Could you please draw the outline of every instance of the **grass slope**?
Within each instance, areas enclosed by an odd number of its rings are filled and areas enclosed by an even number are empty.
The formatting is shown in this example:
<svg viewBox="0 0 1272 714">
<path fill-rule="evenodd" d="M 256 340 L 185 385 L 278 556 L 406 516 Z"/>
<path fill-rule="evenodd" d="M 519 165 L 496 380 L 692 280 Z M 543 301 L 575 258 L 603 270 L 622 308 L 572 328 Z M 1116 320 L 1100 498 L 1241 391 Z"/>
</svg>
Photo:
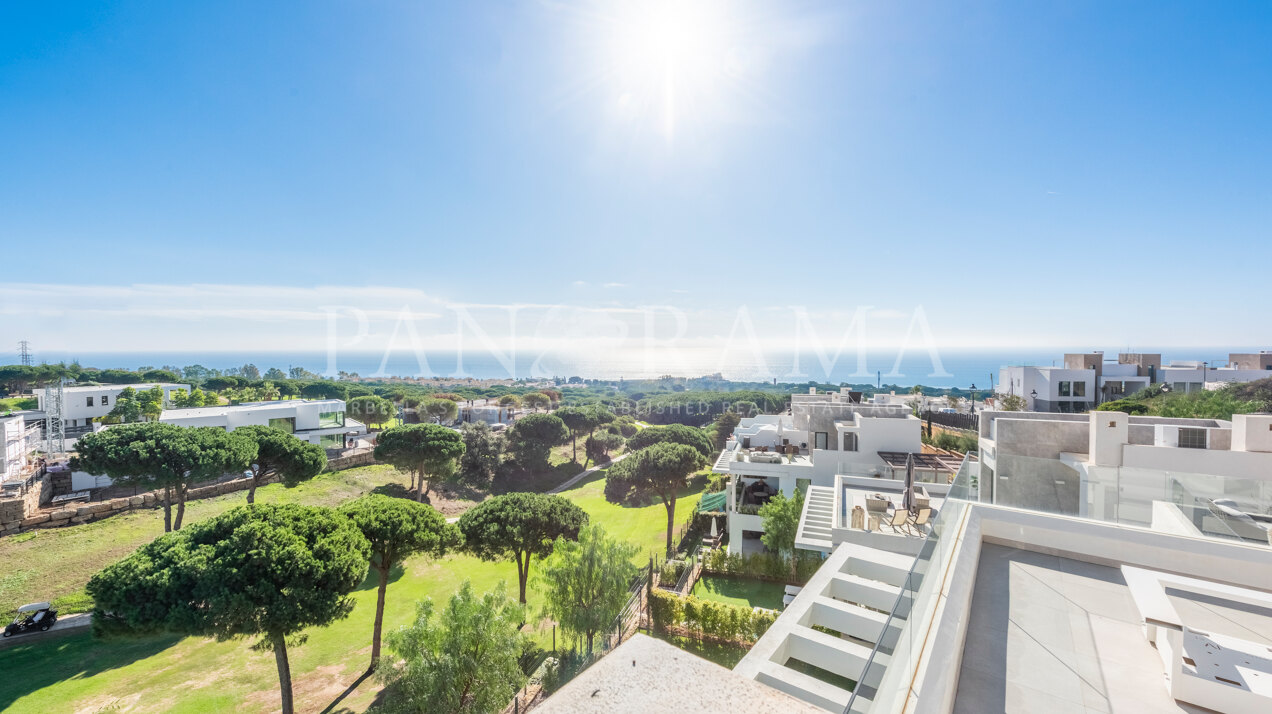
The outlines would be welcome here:
<svg viewBox="0 0 1272 714">
<path fill-rule="evenodd" d="M 276 712 L 279 702 L 275 665 L 271 653 L 251 651 L 248 641 L 217 642 L 200 638 L 161 637 L 126 641 L 96 641 L 86 633 L 0 649 L 0 710 L 44 713 L 114 711 L 141 712 Z M 330 626 L 310 630 L 308 640 L 290 651 L 297 711 L 362 712 L 373 703 L 381 688 L 374 679 L 359 680 L 368 662 L 376 583 L 373 576 L 354 595 L 357 604 L 351 616 Z M 0 542 L 0 561 L 21 552 L 29 583 L 42 582 L 65 591 L 79 590 L 93 571 L 157 535 L 152 514 L 110 518 L 83 537 L 68 530 L 46 532 L 51 536 L 65 532 L 69 541 L 52 547 L 77 575 L 34 572 L 39 562 L 40 552 L 21 550 L 46 536 L 13 546 Z M 452 556 L 439 561 L 414 559 L 394 575 L 387 594 L 385 630 L 405 624 L 413 614 L 415 600 L 428 596 L 440 601 L 450 596 L 468 578 L 480 593 L 506 580 L 514 594 L 516 573 L 514 563 L 486 563 L 467 556 Z M 662 547 L 666 520 L 662 503 L 628 509 L 604 501 L 602 472 L 565 493 L 614 535 L 641 546 L 640 563 Z M 257 494 L 262 502 L 294 501 L 332 505 L 399 478 L 383 466 L 325 475 L 308 486 L 290 490 L 271 485 Z M 203 518 L 243 502 L 241 497 L 202 501 L 186 518 Z M 700 481 L 677 501 L 677 521 L 684 519 L 697 501 Z M 538 590 L 533 588 L 528 598 L 532 614 L 539 612 Z M 77 546 L 89 552 L 75 554 Z"/>
</svg>

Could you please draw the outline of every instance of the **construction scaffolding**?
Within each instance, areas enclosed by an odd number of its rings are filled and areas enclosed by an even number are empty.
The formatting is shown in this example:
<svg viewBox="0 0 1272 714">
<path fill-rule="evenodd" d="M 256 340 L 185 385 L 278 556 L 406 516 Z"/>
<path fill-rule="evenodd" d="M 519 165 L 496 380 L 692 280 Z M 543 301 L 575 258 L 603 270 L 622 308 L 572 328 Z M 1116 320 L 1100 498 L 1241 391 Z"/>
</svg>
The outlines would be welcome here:
<svg viewBox="0 0 1272 714">
<path fill-rule="evenodd" d="M 23 366 L 33 366 L 33 359 L 30 350 L 30 346 L 28 341 L 24 340 L 19 342 L 19 350 L 20 364 Z"/>
<path fill-rule="evenodd" d="M 64 407 L 64 389 L 65 379 L 59 379 L 56 384 L 46 384 L 44 388 L 45 433 L 45 450 L 48 455 L 64 454 L 65 450 Z"/>
</svg>

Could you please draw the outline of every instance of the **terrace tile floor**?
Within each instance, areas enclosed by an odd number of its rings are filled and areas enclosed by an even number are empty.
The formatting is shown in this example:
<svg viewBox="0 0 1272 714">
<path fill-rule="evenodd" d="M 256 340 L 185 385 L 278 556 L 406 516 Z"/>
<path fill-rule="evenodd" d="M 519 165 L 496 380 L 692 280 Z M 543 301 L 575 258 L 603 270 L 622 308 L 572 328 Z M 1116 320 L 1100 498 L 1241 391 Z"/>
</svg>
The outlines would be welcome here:
<svg viewBox="0 0 1272 714">
<path fill-rule="evenodd" d="M 1166 676 L 1157 652 L 1145 638 L 1136 606 L 1119 570 L 1056 556 L 983 543 L 980 557 L 954 710 L 957 714 L 985 714 L 993 712 L 1196 712 L 1200 710 L 1175 702 L 1167 691 Z"/>
</svg>

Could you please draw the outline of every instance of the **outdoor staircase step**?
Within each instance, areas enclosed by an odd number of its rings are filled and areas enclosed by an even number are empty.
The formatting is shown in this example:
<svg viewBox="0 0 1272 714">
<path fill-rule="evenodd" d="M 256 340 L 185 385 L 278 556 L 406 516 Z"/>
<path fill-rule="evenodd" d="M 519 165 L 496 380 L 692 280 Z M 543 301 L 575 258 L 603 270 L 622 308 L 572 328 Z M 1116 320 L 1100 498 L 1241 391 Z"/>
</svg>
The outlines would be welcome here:
<svg viewBox="0 0 1272 714">
<path fill-rule="evenodd" d="M 900 592 L 900 587 L 846 573 L 838 573 L 832 578 L 828 595 L 841 601 L 858 604 L 886 612 L 891 610 Z"/>
</svg>

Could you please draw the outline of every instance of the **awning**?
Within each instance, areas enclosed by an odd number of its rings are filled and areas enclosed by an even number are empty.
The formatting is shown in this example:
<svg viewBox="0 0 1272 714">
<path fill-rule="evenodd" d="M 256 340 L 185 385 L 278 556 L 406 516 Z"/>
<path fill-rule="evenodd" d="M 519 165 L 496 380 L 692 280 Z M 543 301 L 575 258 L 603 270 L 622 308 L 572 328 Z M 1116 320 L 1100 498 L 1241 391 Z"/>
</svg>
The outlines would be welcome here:
<svg viewBox="0 0 1272 714">
<path fill-rule="evenodd" d="M 723 512 L 726 506 L 727 492 L 706 493 L 700 499 L 697 510 L 700 512 Z"/>
</svg>

